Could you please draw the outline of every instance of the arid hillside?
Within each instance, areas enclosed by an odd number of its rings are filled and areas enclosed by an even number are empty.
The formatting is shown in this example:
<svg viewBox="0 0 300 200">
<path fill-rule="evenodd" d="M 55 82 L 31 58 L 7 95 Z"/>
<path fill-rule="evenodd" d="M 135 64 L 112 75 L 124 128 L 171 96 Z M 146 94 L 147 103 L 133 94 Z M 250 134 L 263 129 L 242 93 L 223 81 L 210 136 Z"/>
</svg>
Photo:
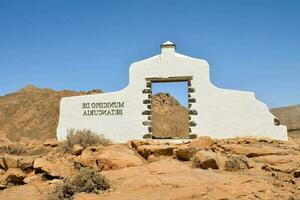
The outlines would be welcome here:
<svg viewBox="0 0 300 200">
<path fill-rule="evenodd" d="M 174 97 L 167 93 L 158 93 L 152 97 L 152 124 L 153 124 L 152 128 L 153 136 L 158 138 L 179 137 L 188 137 L 189 133 L 189 117 L 187 108 L 183 107 Z"/>
<path fill-rule="evenodd" d="M 300 135 L 300 105 L 296 105 L 294 106 L 286 107 L 271 109 L 271 112 L 280 120 L 281 124 L 285 125 L 288 127 L 289 135 L 294 136 Z"/>
<path fill-rule="evenodd" d="M 79 92 L 67 90 L 61 91 L 57 91 L 50 89 L 41 89 L 31 85 L 29 85 L 19 91 L 0 97 L 0 135 L 5 135 L 10 141 L 17 141 L 23 137 L 31 139 L 35 139 L 44 140 L 56 137 L 56 131 L 59 114 L 59 102 L 62 97 L 74 96 L 98 93 L 101 93 L 101 90 L 94 90 L 86 92 Z M 189 127 L 188 120 L 188 113 L 187 109 L 180 105 L 178 101 L 169 94 L 161 93 L 153 96 L 152 106 L 153 114 L 153 123 L 154 135 L 158 137 L 179 137 L 188 136 L 188 131 Z"/>
<path fill-rule="evenodd" d="M 78 92 L 67 90 L 61 91 L 57 91 L 49 89 L 41 89 L 31 85 L 29 85 L 17 92 L 5 95 L 0 97 L 0 135 L 5 135 L 10 141 L 18 141 L 22 137 L 33 139 L 39 139 L 43 140 L 56 137 L 56 131 L 59 113 L 59 102 L 62 97 L 75 96 L 102 92 L 99 90 L 94 90 L 86 92 Z"/>
</svg>

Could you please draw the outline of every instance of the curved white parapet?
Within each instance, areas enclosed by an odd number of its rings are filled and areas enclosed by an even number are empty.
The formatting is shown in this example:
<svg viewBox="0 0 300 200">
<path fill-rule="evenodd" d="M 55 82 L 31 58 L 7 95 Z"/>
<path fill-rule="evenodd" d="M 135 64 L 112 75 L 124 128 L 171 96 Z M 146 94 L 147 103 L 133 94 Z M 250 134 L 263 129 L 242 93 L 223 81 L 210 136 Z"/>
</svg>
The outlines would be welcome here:
<svg viewBox="0 0 300 200">
<path fill-rule="evenodd" d="M 288 139 L 286 126 L 276 125 L 275 118 L 269 111 L 268 107 L 263 103 L 255 99 L 255 93 L 222 89 L 218 88 L 211 83 L 209 77 L 209 64 L 204 60 L 198 59 L 179 54 L 175 52 L 175 44 L 168 42 L 161 45 L 161 54 L 132 64 L 129 71 L 129 85 L 121 91 L 108 93 L 62 98 L 60 106 L 60 114 L 57 135 L 58 139 L 64 139 L 68 129 L 90 129 L 98 133 L 103 134 L 108 138 L 116 142 L 123 142 L 133 139 L 140 139 L 151 130 L 151 115 L 150 110 L 146 107 L 150 104 L 151 92 L 151 83 L 158 81 L 188 81 L 189 85 L 190 103 L 190 117 L 192 122 L 191 133 L 200 136 L 209 136 L 213 138 L 252 137 L 269 138 L 287 141 Z"/>
</svg>

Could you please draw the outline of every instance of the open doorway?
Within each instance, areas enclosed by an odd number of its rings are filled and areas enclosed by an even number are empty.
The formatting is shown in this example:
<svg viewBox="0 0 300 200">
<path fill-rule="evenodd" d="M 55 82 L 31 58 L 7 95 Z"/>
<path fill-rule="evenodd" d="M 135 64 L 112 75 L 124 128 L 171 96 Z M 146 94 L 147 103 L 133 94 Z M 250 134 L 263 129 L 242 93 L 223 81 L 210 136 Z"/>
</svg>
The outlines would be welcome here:
<svg viewBox="0 0 300 200">
<path fill-rule="evenodd" d="M 189 121 L 188 98 L 188 81 L 168 82 L 157 82 L 153 81 L 151 84 L 152 93 L 151 102 L 152 128 L 152 138 L 166 139 L 173 138 L 189 138 Z"/>
</svg>

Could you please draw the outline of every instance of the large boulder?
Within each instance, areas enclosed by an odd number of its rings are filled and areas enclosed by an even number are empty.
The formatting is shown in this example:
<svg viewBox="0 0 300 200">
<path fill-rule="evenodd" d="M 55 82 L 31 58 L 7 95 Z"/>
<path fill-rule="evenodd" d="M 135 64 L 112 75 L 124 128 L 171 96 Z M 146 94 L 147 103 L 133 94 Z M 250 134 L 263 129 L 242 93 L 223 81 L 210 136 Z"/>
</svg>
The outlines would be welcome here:
<svg viewBox="0 0 300 200">
<path fill-rule="evenodd" d="M 189 145 L 190 147 L 204 149 L 208 149 L 214 144 L 214 140 L 213 140 L 209 137 L 204 136 L 197 138 L 191 141 L 191 143 Z"/>
<path fill-rule="evenodd" d="M 204 137 L 200 137 L 193 140 L 188 144 L 181 145 L 176 148 L 173 152 L 173 156 L 179 160 L 183 161 L 187 161 L 191 160 L 194 155 L 195 155 L 197 151 L 205 149 L 205 150 L 209 150 L 212 146 L 214 143 L 214 139 L 213 141 L 210 137 L 202 136 Z"/>
<path fill-rule="evenodd" d="M 48 160 L 45 158 L 37 158 L 34 163 L 34 169 L 35 169 L 37 173 L 44 173 L 48 176 L 52 177 L 53 178 L 66 178 L 72 176 L 74 173 L 75 167 L 74 169 L 74 164 L 68 160 L 63 158 L 55 160 Z"/>
<path fill-rule="evenodd" d="M 174 149 L 173 153 L 173 157 L 179 159 L 177 160 L 186 161 L 192 160 L 190 159 L 195 155 L 198 150 L 197 148 L 188 146 L 189 145 L 183 145 L 181 146 L 177 147 L 179 148 Z"/>
<path fill-rule="evenodd" d="M 97 160 L 96 160 L 98 168 L 101 170 L 118 169 L 122 168 L 135 166 L 142 165 L 143 163 L 141 159 L 137 156 L 131 153 L 132 152 L 123 151 L 111 150 L 107 150 L 101 153 L 102 154 L 97 155 Z"/>
<path fill-rule="evenodd" d="M 82 151 L 80 158 L 80 164 L 84 167 L 97 167 L 97 165 L 96 160 L 97 160 L 96 156 L 98 151 L 102 149 L 99 147 L 88 147 Z"/>
<path fill-rule="evenodd" d="M 33 167 L 33 164 L 36 157 L 34 156 L 21 156 L 5 154 L 2 158 L 0 158 L 2 160 L 0 163 L 1 167 L 2 167 L 7 170 L 7 169 L 12 168 L 22 168 L 23 170 L 27 170 Z"/>
<path fill-rule="evenodd" d="M 115 146 L 111 145 L 113 146 L 104 147 L 102 148 L 90 147 L 84 150 L 83 151 L 80 157 L 80 164 L 85 167 L 89 167 L 100 168 L 98 169 L 103 170 L 118 169 L 128 167 L 135 166 L 143 164 L 141 158 L 137 156 L 134 152 L 126 147 L 120 146 Z"/>
<path fill-rule="evenodd" d="M 137 151 L 140 155 L 146 159 L 151 155 L 153 154 L 155 156 L 172 156 L 173 154 L 173 150 L 177 148 L 175 145 L 159 144 L 155 145 L 142 145 L 137 147 Z"/>
<path fill-rule="evenodd" d="M 209 169 L 209 168 L 214 169 L 219 169 L 217 158 L 217 154 L 213 152 L 209 151 L 205 151 L 201 150 L 203 151 L 198 151 L 193 157 L 193 166 L 198 168 Z"/>
</svg>

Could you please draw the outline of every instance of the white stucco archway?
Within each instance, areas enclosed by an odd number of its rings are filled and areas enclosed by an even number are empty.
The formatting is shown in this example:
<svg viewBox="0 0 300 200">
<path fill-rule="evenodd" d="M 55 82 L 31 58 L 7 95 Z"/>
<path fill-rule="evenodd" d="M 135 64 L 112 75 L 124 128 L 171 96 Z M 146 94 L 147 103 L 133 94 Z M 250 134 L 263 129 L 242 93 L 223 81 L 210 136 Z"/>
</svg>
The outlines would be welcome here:
<svg viewBox="0 0 300 200">
<path fill-rule="evenodd" d="M 183 80 L 188 81 L 189 87 L 189 94 L 190 132 L 199 136 L 209 136 L 213 138 L 248 137 L 266 137 L 281 140 L 287 140 L 287 127 L 278 124 L 276 119 L 269 111 L 268 107 L 263 103 L 257 100 L 254 93 L 241 91 L 222 89 L 215 86 L 210 82 L 209 69 L 208 63 L 204 60 L 190 57 L 176 53 L 176 45 L 170 42 L 167 42 L 161 45 L 161 54 L 152 57 L 132 64 L 129 70 L 129 85 L 121 91 L 100 94 L 96 94 L 74 97 L 66 97 L 61 100 L 59 122 L 57 130 L 57 138 L 62 139 L 67 135 L 67 130 L 72 128 L 79 129 L 90 129 L 98 133 L 104 134 L 108 138 L 118 142 L 124 142 L 131 139 L 141 139 L 146 134 L 151 132 L 151 110 L 149 106 L 151 99 L 151 82 L 160 81 L 174 81 Z"/>
</svg>

